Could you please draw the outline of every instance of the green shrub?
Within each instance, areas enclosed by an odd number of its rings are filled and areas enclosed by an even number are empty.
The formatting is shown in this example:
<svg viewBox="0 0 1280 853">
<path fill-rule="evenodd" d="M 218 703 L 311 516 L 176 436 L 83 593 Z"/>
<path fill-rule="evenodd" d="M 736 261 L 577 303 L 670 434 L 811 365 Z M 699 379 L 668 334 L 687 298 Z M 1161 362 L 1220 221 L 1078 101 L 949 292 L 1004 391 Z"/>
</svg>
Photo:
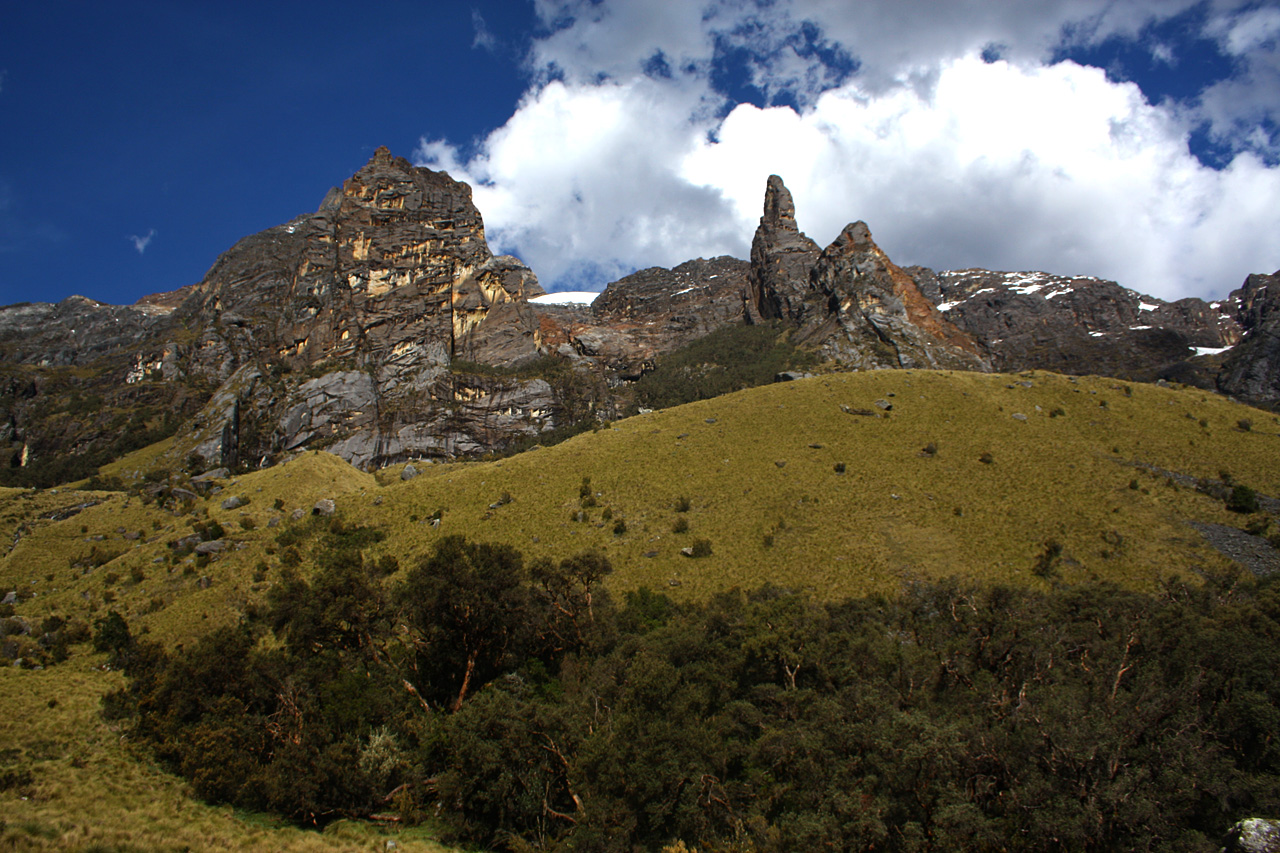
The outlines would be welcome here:
<svg viewBox="0 0 1280 853">
<path fill-rule="evenodd" d="M 1225 502 L 1226 508 L 1230 511 L 1240 513 L 1253 513 L 1259 511 L 1260 505 L 1256 492 L 1251 488 L 1242 484 L 1235 484 Z"/>
<path fill-rule="evenodd" d="M 712 546 L 710 541 L 706 539 L 699 539 L 694 541 L 691 547 L 691 555 L 695 558 L 702 558 L 712 556 Z"/>
</svg>

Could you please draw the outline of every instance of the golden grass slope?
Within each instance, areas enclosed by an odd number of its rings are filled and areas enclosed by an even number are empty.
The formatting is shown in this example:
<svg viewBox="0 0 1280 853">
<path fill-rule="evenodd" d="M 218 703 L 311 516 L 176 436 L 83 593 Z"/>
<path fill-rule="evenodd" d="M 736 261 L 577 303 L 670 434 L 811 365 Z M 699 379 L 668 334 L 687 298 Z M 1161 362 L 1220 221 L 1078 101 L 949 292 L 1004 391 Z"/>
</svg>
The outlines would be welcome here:
<svg viewBox="0 0 1280 853">
<path fill-rule="evenodd" d="M 351 507 L 352 514 L 392 531 L 387 547 L 401 554 L 425 551 L 438 536 L 455 533 L 511 543 L 532 556 L 556 556 L 588 548 L 602 549 L 614 562 L 616 591 L 648 585 L 678 596 L 701 597 L 727 587 L 773 583 L 835 596 L 894 590 L 912 578 L 956 575 L 989 581 L 1047 583 L 1030 572 L 1050 539 L 1064 546 L 1063 579 L 1101 578 L 1149 589 L 1169 575 L 1231 568 L 1185 523 L 1188 519 L 1239 524 L 1220 502 L 1133 465 L 1137 462 L 1199 477 L 1217 478 L 1223 470 L 1268 495 L 1280 490 L 1280 438 L 1275 417 L 1199 392 L 1041 374 L 1015 377 L 909 371 L 828 375 L 762 388 L 636 417 L 554 447 L 493 463 L 434 467 L 424 476 L 385 487 L 381 506 Z M 587 508 L 588 522 L 573 521 L 584 476 L 598 506 Z M 711 541 L 713 556 L 690 560 L 680 552 L 699 537 Z M 674 511 L 681 496 L 692 503 L 688 513 Z M 689 532 L 671 532 L 682 514 Z M 424 519 L 442 509 L 438 529 Z M 617 519 L 625 520 L 625 533 L 614 534 Z"/>
<path fill-rule="evenodd" d="M 1242 526 L 1246 519 L 1158 470 L 1217 480 L 1223 472 L 1266 495 L 1280 495 L 1280 420 L 1205 392 L 1040 373 L 1010 376 L 914 371 L 822 375 L 635 417 L 557 445 L 499 461 L 418 466 L 421 475 L 401 481 L 399 467 L 370 476 L 325 453 L 308 453 L 276 468 L 236 477 L 182 515 L 167 512 L 133 494 L 64 490 L 0 492 L 0 593 L 20 591 L 17 613 L 35 627 L 49 614 L 91 622 L 113 608 L 154 639 L 178 644 L 231 620 L 281 576 L 277 534 L 321 499 L 332 498 L 345 522 L 378 526 L 388 535 L 368 556 L 391 553 L 407 566 L 449 533 L 513 544 L 532 559 L 599 549 L 613 560 L 615 593 L 646 586 L 683 598 L 701 598 L 732 586 L 781 585 L 831 597 L 893 591 L 916 579 L 953 575 L 993 582 L 1042 584 L 1100 578 L 1145 590 L 1171 577 L 1240 570 L 1206 544 L 1188 520 Z M 77 646 L 70 660 L 42 671 L 5 667 L 0 672 L 0 771 L 31 769 L 35 781 L 0 791 L 1 848 L 76 849 L 98 843 L 141 849 L 375 849 L 382 837 L 350 825 L 318 836 L 191 802 L 182 783 L 153 767 L 97 716 L 98 698 L 120 682 L 86 646 Z M 170 544 L 211 519 L 223 525 L 227 549 L 210 557 L 176 556 Z M 1062 547 L 1051 578 L 1032 571 L 1050 541 Z M 712 556 L 692 560 L 680 552 L 702 538 L 711 543 Z M 426 836 L 400 835 L 400 849 L 436 849 Z M 222 501 L 234 494 L 248 505 L 224 511 Z"/>
</svg>

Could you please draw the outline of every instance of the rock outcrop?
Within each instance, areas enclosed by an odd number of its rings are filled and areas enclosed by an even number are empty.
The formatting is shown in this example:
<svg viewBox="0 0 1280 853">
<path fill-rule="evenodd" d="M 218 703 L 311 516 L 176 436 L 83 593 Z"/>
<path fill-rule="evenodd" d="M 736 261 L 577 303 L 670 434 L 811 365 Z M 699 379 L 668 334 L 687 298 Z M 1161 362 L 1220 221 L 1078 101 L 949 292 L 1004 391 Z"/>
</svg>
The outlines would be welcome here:
<svg viewBox="0 0 1280 853">
<path fill-rule="evenodd" d="M 577 306 L 534 306 L 541 320 L 539 342 L 545 351 L 604 368 L 617 380 L 634 381 L 653 367 L 658 357 L 722 327 L 742 322 L 750 265 L 741 260 L 725 256 L 715 258 L 690 260 L 672 269 L 654 267 L 641 270 L 608 285 L 589 308 Z"/>
<path fill-rule="evenodd" d="M 747 312 L 751 320 L 785 319 L 795 322 L 803 322 L 809 312 L 810 300 L 814 295 L 811 274 L 821 252 L 820 247 L 797 227 L 793 197 L 779 176 L 772 175 L 767 179 L 763 213 L 752 241 Z"/>
<path fill-rule="evenodd" d="M 1041 272 L 994 272 L 977 268 L 936 273 L 925 268 L 910 268 L 909 273 L 924 287 L 935 294 L 939 310 L 980 343 L 996 370 L 1044 369 L 1067 373 L 1097 373 L 1149 382 L 1161 378 L 1212 383 L 1212 368 L 1203 357 L 1219 353 L 1240 340 L 1240 329 L 1221 305 L 1215 306 L 1193 298 L 1170 303 L 1123 288 L 1114 282 L 1088 277 L 1056 276 Z"/>
<path fill-rule="evenodd" d="M 1242 330 L 1242 338 L 1226 358 L 1217 381 L 1218 387 L 1224 392 L 1255 404 L 1273 408 L 1280 407 L 1280 270 L 1270 275 L 1255 274 L 1248 277 L 1242 287 L 1231 295 L 1236 320 Z"/>
<path fill-rule="evenodd" d="M 850 223 L 824 251 L 797 228 L 793 199 L 777 175 L 768 178 L 763 213 L 753 241 L 748 316 L 754 319 L 782 318 L 798 326 L 798 342 L 817 348 L 830 361 L 851 368 L 926 367 L 983 370 L 989 368 L 976 342 L 946 319 L 912 277 L 892 262 L 873 240 L 865 222 Z"/>
<path fill-rule="evenodd" d="M 1280 853 L 1280 821 L 1260 818 L 1247 818 L 1234 824 L 1225 837 L 1220 853 Z"/>
</svg>

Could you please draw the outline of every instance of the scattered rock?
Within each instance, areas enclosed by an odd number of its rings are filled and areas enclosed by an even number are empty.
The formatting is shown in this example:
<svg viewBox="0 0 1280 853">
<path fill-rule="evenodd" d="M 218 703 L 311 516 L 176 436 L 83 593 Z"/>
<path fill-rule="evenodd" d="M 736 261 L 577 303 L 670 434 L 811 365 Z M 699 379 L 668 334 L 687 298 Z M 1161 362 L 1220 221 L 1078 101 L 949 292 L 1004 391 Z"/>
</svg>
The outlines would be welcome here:
<svg viewBox="0 0 1280 853">
<path fill-rule="evenodd" d="M 227 544 L 225 540 L 219 539 L 197 544 L 194 549 L 197 554 L 208 555 L 219 553 L 223 551 L 227 548 Z"/>
<path fill-rule="evenodd" d="M 890 402 L 884 399 L 877 399 L 874 404 L 876 407 L 884 411 L 888 411 L 892 410 L 893 406 Z"/>
<path fill-rule="evenodd" d="M 16 591 L 10 591 L 5 596 L 1 603 L 5 605 L 13 605 L 18 603 L 18 595 Z"/>
<path fill-rule="evenodd" d="M 1265 577 L 1280 571 L 1280 556 L 1265 538 L 1253 535 L 1233 527 L 1217 524 L 1192 521 L 1190 525 L 1198 530 L 1209 544 L 1220 553 L 1244 567 L 1258 577 Z"/>
<path fill-rule="evenodd" d="M 210 470 L 191 478 L 191 483 L 201 483 L 215 479 L 228 479 L 230 476 L 230 472 L 226 467 L 221 467 Z"/>
<path fill-rule="evenodd" d="M 210 577 L 206 575 L 199 578 L 196 583 L 198 588 L 204 590 L 210 588 L 212 584 L 212 581 Z"/>
<path fill-rule="evenodd" d="M 789 382 L 812 377 L 813 373 L 792 371 L 784 371 L 775 375 L 774 380 L 775 383 L 782 382 Z"/>
<path fill-rule="evenodd" d="M 331 499 L 322 499 L 315 504 L 312 510 L 312 514 L 324 517 L 330 517 L 334 515 L 336 511 L 336 503 Z"/>
<path fill-rule="evenodd" d="M 306 511 L 301 508 L 297 508 L 290 514 L 291 520 L 296 521 L 300 520 L 305 517 Z"/>
<path fill-rule="evenodd" d="M 1227 834 L 1220 853 L 1280 853 L 1280 821 L 1258 818 L 1249 818 L 1240 821 L 1233 825 Z"/>
<path fill-rule="evenodd" d="M 384 501 L 384 496 L 379 495 L 374 498 L 373 502 L 372 502 L 374 506 L 381 506 Z"/>
<path fill-rule="evenodd" d="M 233 510 L 242 507 L 245 503 L 243 499 L 238 496 L 231 496 L 223 501 L 221 504 L 222 509 L 227 510 Z"/>
<path fill-rule="evenodd" d="M 405 466 L 401 473 L 400 478 L 402 481 L 406 481 L 418 476 L 420 473 L 416 467 L 411 464 Z"/>
<path fill-rule="evenodd" d="M 1027 421 L 1027 415 L 1023 413 L 1015 413 L 1010 416 L 1015 420 L 1022 421 Z"/>
<path fill-rule="evenodd" d="M 774 464 L 779 468 L 784 468 L 787 464 L 785 460 L 776 460 Z"/>
</svg>

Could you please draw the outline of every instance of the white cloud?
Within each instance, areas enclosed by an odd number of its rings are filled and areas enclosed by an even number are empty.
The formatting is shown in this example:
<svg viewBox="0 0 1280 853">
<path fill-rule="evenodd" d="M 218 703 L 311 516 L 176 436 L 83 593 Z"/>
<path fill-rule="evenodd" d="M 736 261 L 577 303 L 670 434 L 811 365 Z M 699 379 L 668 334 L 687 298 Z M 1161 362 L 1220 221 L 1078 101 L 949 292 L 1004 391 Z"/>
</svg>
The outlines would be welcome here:
<svg viewBox="0 0 1280 853">
<path fill-rule="evenodd" d="M 415 158 L 471 183 L 494 250 L 519 254 L 546 282 L 598 288 L 637 265 L 675 264 L 700 254 L 718 254 L 740 249 L 741 241 L 731 210 L 715 189 L 694 186 L 672 171 L 680 153 L 693 150 L 707 122 L 689 118 L 706 113 L 699 93 L 640 77 L 625 84 L 573 85 L 553 81 L 525 101 L 509 122 L 486 139 L 483 154 L 467 163 L 458 163 L 456 151 L 442 142 L 423 143 Z"/>
<path fill-rule="evenodd" d="M 514 115 L 465 162 L 446 141 L 424 141 L 416 156 L 471 183 L 496 249 L 521 255 L 549 287 L 597 288 L 631 269 L 726 253 L 746 257 L 769 173 L 781 174 L 796 197 L 800 225 L 824 244 L 849 220 L 865 219 L 894 260 L 940 268 L 970 266 L 1099 275 L 1162 298 L 1224 294 L 1250 273 L 1280 267 L 1274 236 L 1280 225 L 1280 171 L 1245 152 L 1221 172 L 1201 165 L 1187 150 L 1188 133 L 1205 115 L 1189 105 L 1149 105 L 1135 85 L 1109 81 L 1100 69 L 1043 62 L 1065 38 L 1086 43 L 1115 35 L 1134 36 L 1150 21 L 1186 10 L 1193 0 L 1115 3 L 1078 0 L 997 6 L 977 0 L 848 3 L 844 0 L 683 2 L 538 0 L 538 12 L 552 31 L 530 51 L 536 82 Z M 1222 0 L 1212 7 L 1216 37 L 1245 51 L 1250 74 L 1232 82 L 1250 91 L 1207 92 L 1204 109 L 1220 108 L 1221 122 L 1237 126 L 1244 107 L 1280 115 L 1280 84 L 1268 89 L 1267 46 L 1276 40 L 1268 9 L 1241 13 L 1237 2 Z M 728 106 L 712 84 L 712 70 L 728 43 L 756 56 L 752 82 L 769 93 L 792 92 L 801 109 Z M 801 45 L 855 54 L 862 67 L 850 77 Z M 980 52 L 994 43 L 1006 61 L 983 63 Z M 661 54 L 668 74 L 653 74 L 653 57 Z"/>
<path fill-rule="evenodd" d="M 1269 135 L 1260 125 L 1268 118 L 1274 125 L 1280 123 L 1280 9 L 1264 7 L 1237 14 L 1222 14 L 1211 21 L 1208 34 L 1216 36 L 1223 50 L 1233 56 L 1239 68 L 1235 75 L 1208 88 L 1200 97 L 1201 114 L 1209 123 L 1216 138 L 1233 150 L 1257 152 L 1275 162 L 1280 160 L 1280 140 Z"/>
<path fill-rule="evenodd" d="M 482 49 L 492 53 L 497 47 L 497 40 L 478 9 L 472 8 L 472 25 L 475 33 L 472 45 L 473 49 Z"/>
<path fill-rule="evenodd" d="M 135 248 L 140 255 L 144 253 L 156 234 L 156 230 L 152 227 L 145 236 L 131 235 L 126 238 L 133 243 Z"/>
<path fill-rule="evenodd" d="M 1244 156 L 1222 173 L 1203 166 L 1187 153 L 1184 129 L 1166 113 L 1147 104 L 1134 85 L 1109 83 L 1102 71 L 1065 63 L 1029 71 L 972 57 L 945 64 L 929 100 L 906 87 L 874 98 L 852 85 L 825 95 L 802 116 L 787 109 L 738 106 L 718 130 L 719 143 L 705 145 L 682 163 L 685 178 L 717 187 L 736 203 L 744 227 L 759 210 L 764 174 L 781 173 L 796 198 L 798 221 L 820 244 L 831 240 L 849 219 L 866 219 L 882 246 L 898 261 L 940 267 L 979 266 L 1105 276 L 1142 291 L 1169 298 L 1229 290 L 1248 272 L 1275 268 L 1280 258 L 1271 236 L 1280 224 L 1280 173 Z"/>
</svg>

